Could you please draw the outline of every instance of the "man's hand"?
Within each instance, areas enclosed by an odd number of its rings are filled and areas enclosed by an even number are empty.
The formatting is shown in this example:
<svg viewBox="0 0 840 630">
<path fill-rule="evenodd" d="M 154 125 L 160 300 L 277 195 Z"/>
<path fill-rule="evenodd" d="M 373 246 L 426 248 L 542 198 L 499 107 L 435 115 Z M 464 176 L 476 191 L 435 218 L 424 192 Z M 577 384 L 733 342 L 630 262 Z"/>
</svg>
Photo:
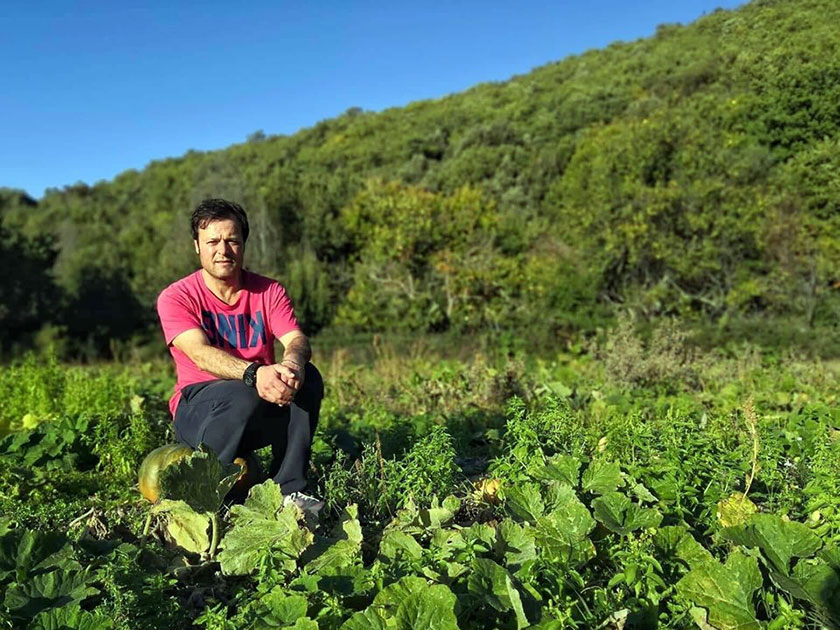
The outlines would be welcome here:
<svg viewBox="0 0 840 630">
<path fill-rule="evenodd" d="M 256 375 L 256 389 L 259 396 L 266 401 L 283 406 L 289 404 L 296 394 L 298 390 L 287 383 L 281 375 L 279 369 L 288 370 L 285 366 L 275 364 L 258 368 Z"/>
<path fill-rule="evenodd" d="M 292 360 L 288 359 L 284 359 L 278 364 L 276 364 L 275 368 L 280 377 L 288 386 L 293 388 L 295 392 L 299 391 L 303 384 L 305 372 L 303 366 Z"/>
</svg>

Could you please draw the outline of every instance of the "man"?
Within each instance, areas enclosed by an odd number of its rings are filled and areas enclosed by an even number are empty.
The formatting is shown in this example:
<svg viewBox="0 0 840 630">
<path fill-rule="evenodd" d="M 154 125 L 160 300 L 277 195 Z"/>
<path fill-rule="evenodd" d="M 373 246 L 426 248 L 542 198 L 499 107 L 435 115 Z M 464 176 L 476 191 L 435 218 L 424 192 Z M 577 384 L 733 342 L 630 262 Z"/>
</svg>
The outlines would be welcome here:
<svg viewBox="0 0 840 630">
<path fill-rule="evenodd" d="M 196 206 L 191 218 L 192 237 L 201 268 L 164 289 L 156 303 L 164 335 L 176 367 L 177 381 L 170 403 L 177 440 L 195 448 L 203 442 L 225 463 L 270 444 L 273 458 L 269 474 L 280 487 L 287 500 L 295 502 L 303 511 L 316 516 L 324 503 L 304 493 L 311 446 L 323 395 L 323 383 L 319 373 L 309 361 L 311 352 L 307 337 L 300 331 L 290 300 L 281 284 L 242 268 L 249 229 L 246 213 L 238 204 L 220 199 L 208 199 Z M 275 363 L 274 338 L 284 346 L 283 359 Z"/>
</svg>

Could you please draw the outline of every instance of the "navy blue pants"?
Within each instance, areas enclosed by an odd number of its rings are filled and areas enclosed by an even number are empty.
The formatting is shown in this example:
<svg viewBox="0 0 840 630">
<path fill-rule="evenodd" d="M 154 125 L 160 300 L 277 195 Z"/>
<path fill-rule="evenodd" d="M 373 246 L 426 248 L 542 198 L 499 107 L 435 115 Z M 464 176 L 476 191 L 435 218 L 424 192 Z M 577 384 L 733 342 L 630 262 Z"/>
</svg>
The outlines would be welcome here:
<svg viewBox="0 0 840 630">
<path fill-rule="evenodd" d="M 228 463 L 257 449 L 268 446 L 272 447 L 272 461 L 269 476 L 280 485 L 284 494 L 305 490 L 307 484 L 306 475 L 309 464 L 312 442 L 324 393 L 324 386 L 320 372 L 309 362 L 305 367 L 304 384 L 291 403 L 283 408 L 260 398 L 255 389 L 238 380 L 215 380 L 198 383 L 184 387 L 174 418 L 175 434 L 178 441 L 196 449 L 201 442 L 213 450 L 222 462 Z"/>
</svg>

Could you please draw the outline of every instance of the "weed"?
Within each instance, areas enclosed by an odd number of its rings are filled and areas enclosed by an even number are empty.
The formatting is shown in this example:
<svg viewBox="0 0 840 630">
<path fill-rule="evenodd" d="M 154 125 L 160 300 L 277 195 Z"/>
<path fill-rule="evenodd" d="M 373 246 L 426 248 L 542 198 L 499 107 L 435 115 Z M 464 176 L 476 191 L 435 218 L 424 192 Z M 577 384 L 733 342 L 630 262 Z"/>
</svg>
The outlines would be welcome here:
<svg viewBox="0 0 840 630">
<path fill-rule="evenodd" d="M 636 331 L 633 321 L 627 315 L 621 315 L 613 330 L 607 333 L 602 343 L 595 348 L 595 355 L 603 362 L 606 375 L 609 381 L 621 387 L 648 386 L 662 384 L 673 387 L 680 383 L 694 384 L 697 379 L 693 365 L 694 353 L 688 343 L 688 333 L 674 320 L 666 320 L 652 327 L 649 339 L 646 343 Z"/>
</svg>

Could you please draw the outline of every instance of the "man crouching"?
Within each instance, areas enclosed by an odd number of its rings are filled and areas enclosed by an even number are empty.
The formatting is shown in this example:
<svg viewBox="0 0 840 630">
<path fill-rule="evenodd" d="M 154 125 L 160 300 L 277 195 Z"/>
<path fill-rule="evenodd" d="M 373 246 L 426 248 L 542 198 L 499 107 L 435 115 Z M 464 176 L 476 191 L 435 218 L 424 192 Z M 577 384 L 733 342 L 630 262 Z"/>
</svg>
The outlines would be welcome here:
<svg viewBox="0 0 840 630">
<path fill-rule="evenodd" d="M 163 289 L 156 303 L 166 342 L 176 365 L 177 379 L 170 405 L 177 439 L 195 449 L 201 442 L 213 450 L 224 464 L 270 444 L 272 451 L 271 478 L 279 484 L 287 502 L 292 501 L 305 512 L 315 516 L 325 503 L 304 493 L 312 441 L 324 392 L 320 372 L 310 363 L 311 351 L 309 341 L 300 329 L 286 291 L 278 282 L 243 269 L 244 251 L 249 232 L 247 214 L 238 204 L 220 199 L 208 199 L 196 206 L 191 219 L 192 237 L 201 268 Z M 274 338 L 284 346 L 283 360 L 275 363 Z"/>
</svg>

